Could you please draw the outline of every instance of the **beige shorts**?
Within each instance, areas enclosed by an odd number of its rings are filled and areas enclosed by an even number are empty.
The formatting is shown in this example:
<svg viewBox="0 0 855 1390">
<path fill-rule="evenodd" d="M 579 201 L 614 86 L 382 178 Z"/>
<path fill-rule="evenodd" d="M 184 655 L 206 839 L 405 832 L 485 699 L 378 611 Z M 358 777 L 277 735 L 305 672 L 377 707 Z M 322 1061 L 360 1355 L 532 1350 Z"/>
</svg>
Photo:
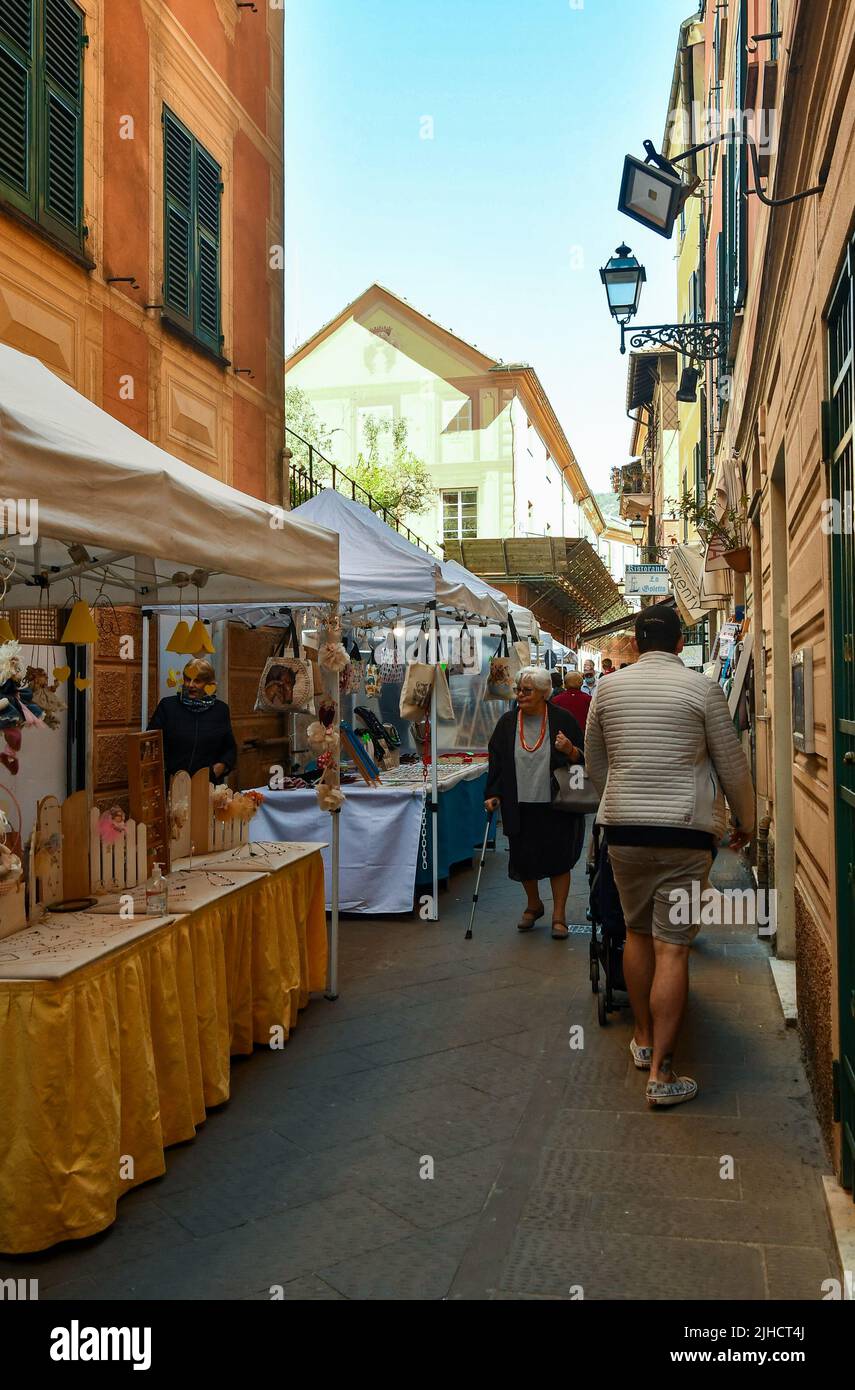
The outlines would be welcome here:
<svg viewBox="0 0 855 1390">
<path fill-rule="evenodd" d="M 609 856 L 627 928 L 671 944 L 689 946 L 699 932 L 700 924 L 693 920 L 708 884 L 712 858 L 712 852 L 690 848 L 666 848 L 609 845 Z"/>
</svg>

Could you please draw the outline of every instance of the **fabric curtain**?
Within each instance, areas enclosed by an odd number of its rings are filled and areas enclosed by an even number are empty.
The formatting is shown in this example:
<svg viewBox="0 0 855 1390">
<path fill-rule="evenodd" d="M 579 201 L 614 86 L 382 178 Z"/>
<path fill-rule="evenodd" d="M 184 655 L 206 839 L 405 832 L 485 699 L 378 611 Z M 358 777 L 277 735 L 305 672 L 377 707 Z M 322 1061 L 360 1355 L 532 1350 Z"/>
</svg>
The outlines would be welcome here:
<svg viewBox="0 0 855 1390">
<path fill-rule="evenodd" d="M 254 1043 L 268 1044 L 277 1025 L 288 1035 L 311 992 L 322 990 L 326 980 L 327 943 L 322 860 L 316 854 L 247 885 L 60 980 L 0 981 L 0 1250 L 10 1254 L 41 1250 L 61 1240 L 90 1236 L 114 1222 L 118 1198 L 127 1190 L 165 1172 L 165 1148 L 193 1137 L 207 1110 L 229 1099 L 230 1055 L 251 1053 Z"/>
</svg>

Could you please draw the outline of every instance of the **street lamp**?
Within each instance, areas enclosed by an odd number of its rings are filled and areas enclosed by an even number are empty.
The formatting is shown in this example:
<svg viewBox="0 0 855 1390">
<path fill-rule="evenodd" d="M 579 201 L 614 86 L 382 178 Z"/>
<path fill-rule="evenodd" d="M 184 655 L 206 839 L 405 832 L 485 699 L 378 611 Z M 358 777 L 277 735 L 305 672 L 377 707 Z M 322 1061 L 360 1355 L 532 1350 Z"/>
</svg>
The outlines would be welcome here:
<svg viewBox="0 0 855 1390">
<path fill-rule="evenodd" d="M 642 284 L 646 281 L 646 272 L 633 255 L 629 247 L 623 243 L 617 249 L 614 255 L 600 271 L 601 282 L 605 285 L 610 312 L 618 322 L 626 322 L 637 313 Z"/>
<path fill-rule="evenodd" d="M 722 141 L 742 142 L 749 147 L 754 187 L 744 186 L 741 196 L 756 195 L 761 202 L 771 207 L 785 206 L 822 192 L 825 182 L 783 198 L 771 198 L 762 190 L 758 148 L 748 130 L 735 128 L 731 122 L 731 128 L 668 159 L 658 152 L 650 140 L 642 141 L 646 156 L 643 161 L 632 155 L 626 155 L 617 209 L 659 235 L 670 239 L 676 219 L 688 198 L 699 187 L 701 180 L 695 176 L 688 182 L 683 180 L 675 165 Z"/>
<path fill-rule="evenodd" d="M 722 356 L 722 324 L 718 321 L 651 325 L 633 328 L 630 332 L 631 347 L 662 346 L 679 352 L 690 359 L 716 361 Z M 646 281 L 646 270 L 623 243 L 605 267 L 600 270 L 601 279 L 606 289 L 609 311 L 621 326 L 621 353 L 625 355 L 627 326 L 637 311 L 642 284 Z M 681 382 L 681 390 L 687 383 Z"/>
<path fill-rule="evenodd" d="M 639 517 L 634 517 L 629 521 L 629 526 L 633 541 L 640 548 L 643 542 L 647 528 L 647 522 L 643 519 Z"/>
<path fill-rule="evenodd" d="M 671 237 L 674 223 L 688 198 L 701 181 L 696 178 L 688 184 L 669 160 L 658 154 L 650 141 L 644 141 L 647 159 L 643 161 L 631 155 L 626 155 L 618 205 L 618 209 L 651 230 L 667 238 Z"/>
</svg>

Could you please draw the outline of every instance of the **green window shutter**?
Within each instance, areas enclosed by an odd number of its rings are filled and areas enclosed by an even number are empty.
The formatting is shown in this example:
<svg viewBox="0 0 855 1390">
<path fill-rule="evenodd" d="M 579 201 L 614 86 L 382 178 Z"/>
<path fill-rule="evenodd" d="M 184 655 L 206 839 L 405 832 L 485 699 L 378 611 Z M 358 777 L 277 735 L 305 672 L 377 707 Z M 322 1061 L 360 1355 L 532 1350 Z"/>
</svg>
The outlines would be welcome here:
<svg viewBox="0 0 855 1390">
<path fill-rule="evenodd" d="M 216 352 L 220 352 L 220 206 L 221 172 L 219 165 L 197 143 L 196 148 L 196 237 L 197 259 L 196 333 L 198 337 Z"/>
<path fill-rule="evenodd" d="M 40 209 L 39 220 L 55 234 L 78 245 L 82 239 L 83 14 L 71 0 L 42 0 L 44 13 L 41 112 L 42 123 Z"/>
<path fill-rule="evenodd" d="M 164 108 L 165 249 L 164 254 L 164 303 L 171 318 L 214 352 L 221 353 L 220 302 L 220 226 L 221 168 L 170 110 Z"/>
<path fill-rule="evenodd" d="M 193 332 L 193 280 L 192 255 L 193 195 L 193 139 L 171 112 L 165 109 L 163 114 L 164 146 L 165 223 L 164 230 L 164 303 L 174 317 L 189 331 Z"/>
<path fill-rule="evenodd" d="M 0 194 L 16 207 L 32 216 L 36 216 L 35 174 L 34 83 L 34 0 L 3 0 L 0 10 Z"/>
</svg>

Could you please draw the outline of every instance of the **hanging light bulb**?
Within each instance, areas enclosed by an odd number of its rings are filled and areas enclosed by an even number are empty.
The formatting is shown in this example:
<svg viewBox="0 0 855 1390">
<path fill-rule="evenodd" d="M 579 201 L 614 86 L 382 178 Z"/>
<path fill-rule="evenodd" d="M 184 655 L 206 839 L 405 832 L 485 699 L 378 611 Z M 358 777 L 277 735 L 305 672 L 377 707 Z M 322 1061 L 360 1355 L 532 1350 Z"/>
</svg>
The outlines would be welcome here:
<svg viewBox="0 0 855 1390">
<path fill-rule="evenodd" d="M 78 599 L 73 606 L 67 623 L 60 639 L 61 644 L 91 645 L 96 643 L 98 638 L 98 632 L 88 604 L 82 600 Z"/>
<path fill-rule="evenodd" d="M 194 649 L 190 644 L 191 631 L 186 621 L 180 618 L 164 650 L 177 654 L 194 654 Z"/>
<path fill-rule="evenodd" d="M 216 651 L 208 630 L 203 622 L 198 617 L 189 633 L 187 651 L 195 655 L 201 652 L 212 654 Z"/>
<path fill-rule="evenodd" d="M 15 634 L 8 619 L 4 616 L 0 616 L 0 644 L 15 640 Z"/>
</svg>

